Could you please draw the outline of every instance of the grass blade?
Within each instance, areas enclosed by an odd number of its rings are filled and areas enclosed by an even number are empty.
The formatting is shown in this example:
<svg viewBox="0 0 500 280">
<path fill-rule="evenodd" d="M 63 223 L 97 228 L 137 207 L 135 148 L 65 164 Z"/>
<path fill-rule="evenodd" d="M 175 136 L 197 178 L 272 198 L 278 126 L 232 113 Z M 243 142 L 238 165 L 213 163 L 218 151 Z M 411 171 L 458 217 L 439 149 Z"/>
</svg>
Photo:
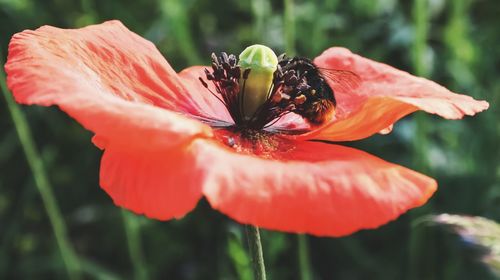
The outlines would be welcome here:
<svg viewBox="0 0 500 280">
<path fill-rule="evenodd" d="M 125 229 L 126 236 L 130 258 L 133 267 L 134 273 L 134 279 L 139 280 L 149 279 L 147 267 L 144 259 L 141 242 L 140 231 L 140 225 L 137 217 L 133 214 L 125 210 L 121 210 L 123 220 Z"/>
<path fill-rule="evenodd" d="M 25 156 L 34 178 L 35 184 L 40 194 L 58 245 L 60 253 L 67 271 L 69 279 L 73 280 L 80 279 L 80 266 L 78 258 L 75 253 L 67 235 L 67 229 L 60 210 L 44 167 L 44 165 L 34 143 L 30 128 L 23 113 L 13 99 L 6 85 L 4 69 L 0 69 L 0 87 L 5 99 L 17 133 L 23 149 Z M 3 61 L 0 61 L 0 65 L 4 65 Z M 0 49 L 0 56 L 3 54 Z"/>
</svg>

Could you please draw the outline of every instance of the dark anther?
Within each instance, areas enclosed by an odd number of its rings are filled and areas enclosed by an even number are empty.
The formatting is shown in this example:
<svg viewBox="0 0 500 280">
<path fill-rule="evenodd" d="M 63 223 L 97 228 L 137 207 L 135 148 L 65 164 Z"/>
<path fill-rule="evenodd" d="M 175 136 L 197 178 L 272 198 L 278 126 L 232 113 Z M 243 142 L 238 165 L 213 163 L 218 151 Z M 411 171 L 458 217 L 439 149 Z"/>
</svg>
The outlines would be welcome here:
<svg viewBox="0 0 500 280">
<path fill-rule="evenodd" d="M 202 84 L 205 88 L 208 88 L 208 85 L 200 76 L 199 79 Z"/>
<path fill-rule="evenodd" d="M 220 80 L 224 78 L 224 69 L 222 68 L 216 68 L 218 69 L 214 70 L 213 75 L 214 76 L 216 80 Z"/>
<path fill-rule="evenodd" d="M 236 64 L 237 60 L 235 55 L 231 54 L 230 56 L 229 54 L 229 58 L 228 62 L 231 67 L 234 67 Z"/>
<path fill-rule="evenodd" d="M 289 94 L 295 89 L 292 87 L 287 85 L 282 88 L 283 93 Z"/>
<path fill-rule="evenodd" d="M 287 72 L 286 70 L 282 78 L 286 84 L 288 84 L 288 80 L 289 81 L 291 77 L 295 75 L 295 71 L 293 70 L 288 70 Z"/>
<path fill-rule="evenodd" d="M 227 71 L 228 71 L 232 68 L 231 67 L 228 62 L 223 62 L 222 65 L 223 69 Z"/>
<path fill-rule="evenodd" d="M 223 63 L 227 63 L 229 60 L 228 56 L 226 52 L 222 52 L 221 55 L 222 61 Z"/>
<path fill-rule="evenodd" d="M 310 89 L 312 87 L 310 86 L 306 83 L 304 82 L 302 82 L 296 86 L 296 90 L 299 92 L 304 92 Z"/>
<path fill-rule="evenodd" d="M 210 72 L 208 69 L 204 69 L 205 74 L 207 79 L 208 80 L 210 81 L 215 79 L 214 75 L 211 73 Z"/>
<path fill-rule="evenodd" d="M 278 63 L 277 68 L 277 69 L 275 73 L 275 76 L 282 76 L 283 74 L 283 72 L 281 67 Z"/>
<path fill-rule="evenodd" d="M 214 64 L 219 64 L 219 62 L 215 53 L 212 53 L 211 56 L 211 58 Z"/>
<path fill-rule="evenodd" d="M 219 68 L 219 64 L 214 61 L 213 61 L 211 65 L 213 71 L 215 71 Z"/>
<path fill-rule="evenodd" d="M 228 110 L 236 124 L 240 124 L 242 121 L 242 116 L 239 96 L 240 92 L 239 80 L 241 76 L 241 70 L 237 63 L 237 58 L 233 55 L 229 55 L 225 53 L 221 53 L 220 57 L 214 54 L 211 55 L 212 61 L 211 69 L 205 69 L 206 79 L 210 81 L 214 84 L 215 91 L 212 91 L 204 80 L 200 78 L 202 85 L 206 87 L 210 93 L 220 101 Z"/>
<path fill-rule="evenodd" d="M 241 71 L 239 67 L 232 67 L 234 68 L 230 68 L 229 71 L 230 75 L 234 77 L 240 77 L 241 75 Z"/>
<path fill-rule="evenodd" d="M 238 84 L 233 81 L 229 80 L 222 80 L 221 82 L 221 86 L 225 88 L 231 87 L 235 87 L 236 84 Z"/>
</svg>

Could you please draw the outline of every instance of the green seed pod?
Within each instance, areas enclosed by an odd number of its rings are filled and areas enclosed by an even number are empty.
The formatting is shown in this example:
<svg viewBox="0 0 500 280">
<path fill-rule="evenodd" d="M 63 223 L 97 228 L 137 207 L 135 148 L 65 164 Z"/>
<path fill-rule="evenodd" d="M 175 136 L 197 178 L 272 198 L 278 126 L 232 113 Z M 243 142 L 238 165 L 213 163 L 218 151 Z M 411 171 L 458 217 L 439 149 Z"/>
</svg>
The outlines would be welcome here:
<svg viewBox="0 0 500 280">
<path fill-rule="evenodd" d="M 245 82 L 242 78 L 240 84 L 242 86 L 244 82 L 243 111 L 243 116 L 245 120 L 249 120 L 258 108 L 268 99 L 272 84 L 273 76 L 278 64 L 278 58 L 271 48 L 258 44 L 247 47 L 239 56 L 239 65 L 243 71 L 246 69 L 250 69 L 250 73 Z"/>
</svg>

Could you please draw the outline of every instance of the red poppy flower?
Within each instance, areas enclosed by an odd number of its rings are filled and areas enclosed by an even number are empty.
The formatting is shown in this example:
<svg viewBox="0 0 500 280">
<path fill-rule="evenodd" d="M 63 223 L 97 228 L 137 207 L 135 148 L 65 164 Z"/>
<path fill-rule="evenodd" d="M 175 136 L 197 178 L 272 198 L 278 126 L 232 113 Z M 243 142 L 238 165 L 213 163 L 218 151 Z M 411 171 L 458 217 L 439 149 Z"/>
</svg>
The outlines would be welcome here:
<svg viewBox="0 0 500 280">
<path fill-rule="evenodd" d="M 360 83 L 354 90 L 343 88 L 332 80 L 328 80 L 335 93 L 337 103 L 334 117 L 323 126 L 311 126 L 299 114 L 288 114 L 266 129 L 247 131 L 223 125 L 234 122 L 230 111 L 200 83 L 199 77 L 208 77 L 203 67 L 191 67 L 176 74 L 152 43 L 130 31 L 117 20 L 70 31 L 48 26 L 15 34 L 10 43 L 7 65 L 8 85 L 19 103 L 57 106 L 95 134 L 92 142 L 104 151 L 100 173 L 100 185 L 118 205 L 152 218 L 163 220 L 182 217 L 193 208 L 204 195 L 212 206 L 239 222 L 274 230 L 301 232 L 324 236 L 342 236 L 361 229 L 374 228 L 396 218 L 407 210 L 424 204 L 436 189 L 436 183 L 432 178 L 352 148 L 310 140 L 345 141 L 365 138 L 389 127 L 405 115 L 421 110 L 450 119 L 457 119 L 488 109 L 488 103 L 453 93 L 438 84 L 357 55 L 344 48 L 330 48 L 313 61 L 319 67 L 350 71 L 359 77 Z"/>
</svg>

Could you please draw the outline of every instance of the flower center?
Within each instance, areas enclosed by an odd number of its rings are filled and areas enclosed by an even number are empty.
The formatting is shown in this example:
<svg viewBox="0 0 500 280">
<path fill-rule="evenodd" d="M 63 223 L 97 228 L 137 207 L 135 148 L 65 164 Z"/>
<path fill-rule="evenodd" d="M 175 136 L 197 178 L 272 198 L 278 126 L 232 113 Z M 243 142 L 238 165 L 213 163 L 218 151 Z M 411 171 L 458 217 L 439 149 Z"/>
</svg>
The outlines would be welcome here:
<svg viewBox="0 0 500 280">
<path fill-rule="evenodd" d="M 262 158 L 282 160 L 281 159 L 287 158 L 288 153 L 295 149 L 295 145 L 294 141 L 285 138 L 280 135 L 263 130 L 257 130 L 247 129 L 241 130 L 235 127 L 236 128 L 222 129 L 214 129 L 216 139 L 220 142 L 237 152 L 243 154 L 256 155 Z"/>
<path fill-rule="evenodd" d="M 246 48 L 239 56 L 239 66 L 244 69 L 248 69 L 251 71 L 246 79 L 240 79 L 240 81 L 244 86 L 243 91 L 241 91 L 242 110 L 243 119 L 246 121 L 250 121 L 261 105 L 265 103 L 269 96 L 273 87 L 273 75 L 277 68 L 278 63 L 278 59 L 274 52 L 268 47 L 261 45 L 254 45 Z"/>
<path fill-rule="evenodd" d="M 309 59 L 296 57 L 288 58 L 284 54 L 277 57 L 271 49 L 262 45 L 252 45 L 244 50 L 237 59 L 235 55 L 223 53 L 219 56 L 212 54 L 212 69 L 205 69 L 206 79 L 214 84 L 212 88 L 203 78 L 199 78 L 204 87 L 220 101 L 224 104 L 238 128 L 258 130 L 271 126 L 285 115 L 293 112 L 302 116 L 312 124 L 320 124 L 327 115 L 333 112 L 335 102 L 332 91 L 328 86 L 319 71 Z"/>
</svg>

